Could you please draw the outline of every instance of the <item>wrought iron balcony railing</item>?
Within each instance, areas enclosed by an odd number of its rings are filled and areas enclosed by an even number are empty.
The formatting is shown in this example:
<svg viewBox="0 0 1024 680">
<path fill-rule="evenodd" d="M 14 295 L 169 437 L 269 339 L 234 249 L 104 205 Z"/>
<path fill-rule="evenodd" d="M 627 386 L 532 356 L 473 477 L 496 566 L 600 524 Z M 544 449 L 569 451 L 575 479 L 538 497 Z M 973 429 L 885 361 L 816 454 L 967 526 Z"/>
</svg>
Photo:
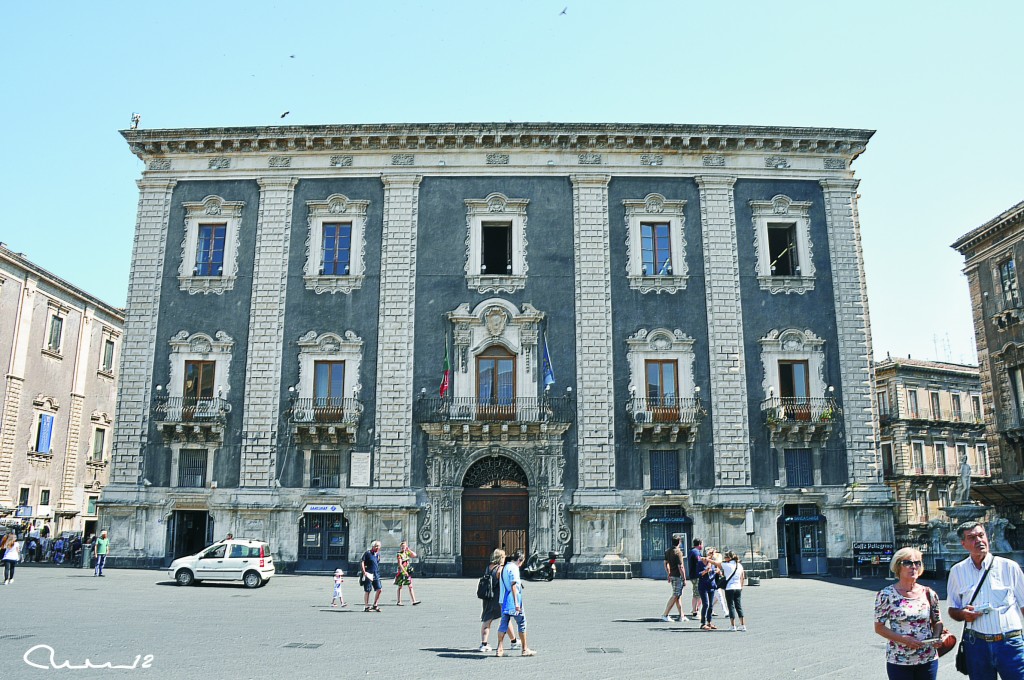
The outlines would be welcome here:
<svg viewBox="0 0 1024 680">
<path fill-rule="evenodd" d="M 841 416 L 841 409 L 833 397 L 815 398 L 787 397 L 771 397 L 761 402 L 761 410 L 767 425 L 786 424 L 817 423 L 831 423 L 837 421 Z"/>
<path fill-rule="evenodd" d="M 485 422 L 572 422 L 575 417 L 572 398 L 567 396 L 532 398 L 519 397 L 510 399 L 484 400 L 473 397 L 463 397 L 447 398 L 420 396 L 414 404 L 414 420 L 423 423 L 434 423 L 454 421 Z"/>
<path fill-rule="evenodd" d="M 627 411 L 630 415 L 634 424 L 656 424 L 697 425 L 706 413 L 701 404 L 700 400 L 696 398 L 679 398 L 671 397 L 649 398 L 632 397 L 627 403 Z"/>
<path fill-rule="evenodd" d="M 227 400 L 217 397 L 212 398 L 172 397 L 163 396 L 156 399 L 154 406 L 154 413 L 158 421 L 169 423 L 224 423 L 231 407 Z"/>
<path fill-rule="evenodd" d="M 363 411 L 363 405 L 360 400 L 353 398 L 301 398 L 294 400 L 291 407 L 287 412 L 288 419 L 294 424 L 358 424 Z"/>
</svg>

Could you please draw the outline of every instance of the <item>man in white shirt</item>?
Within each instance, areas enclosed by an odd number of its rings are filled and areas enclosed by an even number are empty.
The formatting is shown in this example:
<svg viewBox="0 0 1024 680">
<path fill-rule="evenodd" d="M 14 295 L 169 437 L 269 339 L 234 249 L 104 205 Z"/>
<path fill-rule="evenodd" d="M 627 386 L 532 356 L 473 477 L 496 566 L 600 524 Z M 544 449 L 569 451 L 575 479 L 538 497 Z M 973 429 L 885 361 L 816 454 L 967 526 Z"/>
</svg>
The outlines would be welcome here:
<svg viewBox="0 0 1024 680">
<path fill-rule="evenodd" d="M 954 620 L 965 622 L 964 645 L 969 676 L 973 680 L 994 680 L 997 676 L 1005 680 L 1024 680 L 1024 639 L 1022 635 L 1022 608 L 1024 604 L 1024 573 L 1015 562 L 989 553 L 989 542 L 984 526 L 977 522 L 966 522 L 958 527 L 957 532 L 963 546 L 970 554 L 968 558 L 954 565 L 950 571 L 947 587 L 949 614 Z"/>
</svg>

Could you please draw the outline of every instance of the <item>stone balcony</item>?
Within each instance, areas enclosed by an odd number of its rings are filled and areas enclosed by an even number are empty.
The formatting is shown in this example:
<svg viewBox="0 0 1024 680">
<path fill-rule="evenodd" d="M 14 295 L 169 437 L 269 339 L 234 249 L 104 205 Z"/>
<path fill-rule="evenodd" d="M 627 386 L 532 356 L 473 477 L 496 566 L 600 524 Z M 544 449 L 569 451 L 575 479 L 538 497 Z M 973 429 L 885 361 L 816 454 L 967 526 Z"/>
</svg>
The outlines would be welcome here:
<svg viewBox="0 0 1024 680">
<path fill-rule="evenodd" d="M 681 439 L 691 445 L 695 441 L 699 425 L 706 413 L 698 398 L 645 398 L 633 397 L 626 403 L 626 410 L 633 428 L 634 441 L 665 442 L 675 443 Z"/>
<path fill-rule="evenodd" d="M 218 397 L 205 399 L 199 398 L 158 396 L 153 405 L 154 419 L 166 443 L 176 442 L 201 443 L 222 443 L 228 415 L 232 406 L 224 399 Z"/>
<path fill-rule="evenodd" d="M 823 443 L 829 438 L 842 417 L 841 410 L 834 398 L 769 397 L 761 403 L 761 410 L 771 441 L 786 441 L 808 445 L 815 443 Z"/>
<path fill-rule="evenodd" d="M 303 398 L 294 400 L 285 415 L 291 426 L 292 433 L 297 443 L 314 444 L 327 443 L 336 444 L 340 442 L 355 443 L 364 408 L 360 400 L 353 398 Z"/>
<path fill-rule="evenodd" d="M 474 397 L 443 398 L 420 396 L 414 404 L 413 417 L 430 436 L 443 439 L 484 441 L 509 440 L 542 440 L 563 434 L 575 419 L 574 405 L 571 396 L 528 398 L 521 397 L 497 400 L 481 400 Z"/>
</svg>

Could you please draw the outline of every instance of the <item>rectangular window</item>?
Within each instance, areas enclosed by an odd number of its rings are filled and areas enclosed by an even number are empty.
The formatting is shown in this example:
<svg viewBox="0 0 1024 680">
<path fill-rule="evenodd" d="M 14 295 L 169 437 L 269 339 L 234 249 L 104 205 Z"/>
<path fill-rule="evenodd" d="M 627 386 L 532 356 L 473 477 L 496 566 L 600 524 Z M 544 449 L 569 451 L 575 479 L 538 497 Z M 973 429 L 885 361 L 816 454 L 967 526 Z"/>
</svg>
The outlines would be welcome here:
<svg viewBox="0 0 1024 680">
<path fill-rule="evenodd" d="M 806 400 L 810 395 L 808 361 L 779 361 L 780 397 Z"/>
<path fill-rule="evenodd" d="M 966 444 L 956 444 L 957 465 L 958 467 L 965 461 L 970 462 L 968 456 L 968 449 Z M 973 470 L 972 473 L 977 473 L 977 470 Z"/>
<path fill-rule="evenodd" d="M 979 423 L 983 421 L 982 404 L 981 397 L 977 395 L 972 395 L 971 399 L 974 422 Z"/>
<path fill-rule="evenodd" d="M 97 496 L 89 496 L 87 500 L 87 505 L 86 514 L 90 516 L 96 516 L 96 509 L 98 498 Z"/>
<path fill-rule="evenodd" d="M 310 487 L 315 488 L 338 488 L 340 484 L 341 464 L 341 456 L 339 452 L 315 451 L 311 453 L 310 464 Z"/>
<path fill-rule="evenodd" d="M 200 399 L 212 399 L 214 395 L 216 361 L 185 361 L 185 373 L 183 389 L 183 395 L 186 405 L 193 405 Z"/>
<path fill-rule="evenodd" d="M 911 463 L 914 473 L 918 474 L 922 474 L 924 470 L 924 443 L 919 441 L 911 442 L 911 450 L 912 454 L 911 459 Z"/>
<path fill-rule="evenodd" d="M 785 450 L 786 480 L 786 487 L 809 487 L 814 485 L 812 449 L 806 448 Z"/>
<path fill-rule="evenodd" d="M 30 489 L 25 487 L 21 487 L 19 491 L 19 499 L 18 506 L 27 506 L 29 503 L 29 499 Z"/>
<path fill-rule="evenodd" d="M 314 395 L 317 405 L 340 405 L 344 395 L 344 375 L 345 361 L 315 361 L 314 366 Z"/>
<path fill-rule="evenodd" d="M 106 431 L 102 428 L 98 428 L 94 431 L 93 448 L 92 446 L 91 459 L 94 461 L 102 461 L 104 457 L 105 445 L 105 437 Z"/>
<path fill-rule="evenodd" d="M 908 389 L 907 393 L 908 403 L 909 417 L 913 419 L 920 418 L 917 389 Z"/>
<path fill-rule="evenodd" d="M 52 435 L 54 420 L 54 416 L 47 414 L 40 414 L 37 426 L 37 433 L 35 445 L 35 451 L 42 453 L 50 453 L 52 450 Z"/>
<path fill-rule="evenodd" d="M 989 473 L 989 463 L 987 449 L 987 444 L 976 444 L 976 457 L 979 474 L 987 476 Z"/>
<path fill-rule="evenodd" d="M 677 383 L 677 360 L 648 360 L 645 362 L 647 410 L 653 414 L 653 420 L 660 422 L 679 422 L 679 417 Z"/>
<path fill-rule="evenodd" d="M 480 403 L 486 405 L 510 405 L 514 403 L 516 393 L 515 376 L 515 358 L 500 347 L 494 346 L 484 351 L 477 359 L 477 392 Z"/>
<path fill-rule="evenodd" d="M 642 274 L 646 276 L 651 275 L 667 276 L 672 274 L 670 227 L 669 223 L 641 223 L 641 230 Z"/>
<path fill-rule="evenodd" d="M 797 239 L 796 224 L 782 224 L 770 223 L 767 225 L 768 237 L 769 261 L 769 270 L 771 276 L 787 277 L 800 276 L 800 262 L 797 247 Z"/>
<path fill-rule="evenodd" d="M 958 394 L 951 394 L 952 413 L 951 416 L 954 421 L 959 422 L 963 420 L 961 396 Z"/>
<path fill-rule="evenodd" d="M 54 314 L 50 318 L 49 334 L 47 344 L 47 349 L 53 352 L 60 352 L 62 339 L 63 319 L 60 315 Z"/>
<path fill-rule="evenodd" d="M 195 276 L 223 276 L 226 224 L 200 224 L 198 230 L 198 237 Z"/>
<path fill-rule="evenodd" d="M 101 370 L 107 373 L 111 373 L 113 369 L 115 344 L 114 341 L 108 338 L 104 340 L 102 360 L 101 363 Z"/>
<path fill-rule="evenodd" d="M 928 521 L 928 505 L 926 492 L 922 491 L 918 491 L 916 494 L 916 505 L 917 519 L 918 523 L 924 523 Z"/>
<path fill-rule="evenodd" d="M 934 442 L 934 448 L 935 466 L 937 474 L 946 474 L 947 466 L 946 455 L 946 445 L 942 442 Z"/>
<path fill-rule="evenodd" d="M 937 392 L 930 392 L 931 416 L 932 420 L 939 420 L 942 416 L 940 401 L 940 394 Z"/>
<path fill-rule="evenodd" d="M 352 223 L 324 223 L 322 227 L 322 243 L 321 274 L 327 276 L 346 276 L 350 274 L 352 239 Z"/>
<path fill-rule="evenodd" d="M 204 488 L 206 484 L 207 457 L 208 450 L 182 449 L 179 455 L 178 474 L 178 487 L 197 488 Z"/>
<path fill-rule="evenodd" d="M 889 417 L 889 406 L 888 393 L 885 389 L 876 393 L 877 400 L 880 416 L 885 417 Z"/>
<path fill-rule="evenodd" d="M 661 451 L 651 450 L 650 455 L 651 490 L 680 490 L 679 475 L 679 458 L 678 451 Z"/>
<path fill-rule="evenodd" d="M 1011 258 L 999 264 L 999 274 L 1002 297 L 1004 308 L 1015 308 L 1020 306 L 1020 298 L 1014 260 Z"/>
<path fill-rule="evenodd" d="M 881 446 L 882 461 L 883 467 L 883 474 L 887 477 L 893 475 L 892 444 L 890 443 L 883 443 Z"/>
<path fill-rule="evenodd" d="M 39 504 L 42 506 L 50 506 L 50 501 L 51 493 L 49 489 L 44 489 L 40 491 L 40 500 Z"/>
<path fill-rule="evenodd" d="M 481 227 L 481 275 L 496 276 L 513 275 L 512 240 L 512 224 L 507 222 L 482 222 Z"/>
<path fill-rule="evenodd" d="M 1024 372 L 1020 366 L 1009 369 L 1009 377 L 1011 389 L 1013 393 L 1013 416 L 1015 425 L 1018 425 L 1024 421 Z"/>
<path fill-rule="evenodd" d="M 948 489 L 944 488 L 940 488 L 938 492 L 938 499 L 940 508 L 945 508 L 950 506 L 949 495 Z"/>
</svg>

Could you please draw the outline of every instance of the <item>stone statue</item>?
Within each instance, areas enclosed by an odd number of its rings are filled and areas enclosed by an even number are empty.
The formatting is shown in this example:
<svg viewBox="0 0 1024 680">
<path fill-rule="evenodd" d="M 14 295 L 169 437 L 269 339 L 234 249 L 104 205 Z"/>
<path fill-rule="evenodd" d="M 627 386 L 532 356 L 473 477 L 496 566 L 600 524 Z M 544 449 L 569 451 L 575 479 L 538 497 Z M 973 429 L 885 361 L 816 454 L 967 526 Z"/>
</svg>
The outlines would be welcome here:
<svg viewBox="0 0 1024 680">
<path fill-rule="evenodd" d="M 940 554 L 943 550 L 943 541 L 946 539 L 948 527 L 947 523 L 938 519 L 930 519 L 927 525 L 929 538 L 930 550 L 935 554 Z"/>
<path fill-rule="evenodd" d="M 1007 553 L 1014 550 L 1005 536 L 1006 530 L 1016 528 L 1006 519 L 1001 517 L 997 517 L 988 523 L 987 530 L 992 551 L 998 553 Z"/>
<path fill-rule="evenodd" d="M 970 504 L 971 468 L 965 451 L 960 458 L 960 470 L 959 479 L 956 492 L 956 503 L 963 505 Z"/>
</svg>

